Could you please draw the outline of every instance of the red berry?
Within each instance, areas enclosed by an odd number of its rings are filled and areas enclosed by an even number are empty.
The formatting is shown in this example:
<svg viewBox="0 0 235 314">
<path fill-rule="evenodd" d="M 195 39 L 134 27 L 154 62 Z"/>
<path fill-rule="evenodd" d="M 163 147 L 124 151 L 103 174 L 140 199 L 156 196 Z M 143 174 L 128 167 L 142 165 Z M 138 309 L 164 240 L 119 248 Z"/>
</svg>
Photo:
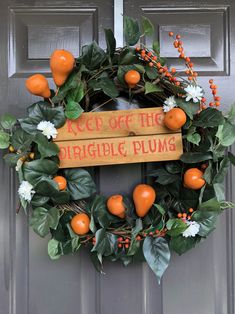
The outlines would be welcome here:
<svg viewBox="0 0 235 314">
<path fill-rule="evenodd" d="M 178 213 L 177 216 L 178 218 L 182 218 L 182 213 Z"/>
<path fill-rule="evenodd" d="M 126 249 L 129 248 L 129 244 L 125 244 L 125 247 Z"/>
<path fill-rule="evenodd" d="M 177 39 L 180 39 L 181 37 L 178 33 L 176 36 Z"/>
<path fill-rule="evenodd" d="M 173 37 L 174 33 L 171 31 L 170 33 L 169 31 L 169 36 L 172 37 Z"/>
<path fill-rule="evenodd" d="M 118 248 L 122 248 L 122 244 L 120 242 L 118 245 Z"/>
</svg>

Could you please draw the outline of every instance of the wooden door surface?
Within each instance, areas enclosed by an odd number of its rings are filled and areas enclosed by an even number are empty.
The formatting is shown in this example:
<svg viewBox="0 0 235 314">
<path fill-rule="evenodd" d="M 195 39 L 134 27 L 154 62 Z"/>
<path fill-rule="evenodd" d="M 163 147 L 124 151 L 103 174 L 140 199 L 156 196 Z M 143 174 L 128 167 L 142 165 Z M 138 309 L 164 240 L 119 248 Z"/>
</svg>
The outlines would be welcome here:
<svg viewBox="0 0 235 314">
<path fill-rule="evenodd" d="M 145 263 L 137 263 L 125 268 L 119 264 L 104 263 L 106 275 L 99 275 L 93 268 L 86 250 L 81 251 L 78 255 L 65 257 L 53 263 L 46 254 L 46 240 L 41 239 L 30 230 L 23 212 L 16 216 L 14 211 L 17 207 L 17 181 L 14 175 L 1 160 L 0 196 L 0 314 L 62 314 L 71 312 L 81 314 L 180 314 L 184 313 L 197 314 L 233 314 L 235 297 L 234 290 L 234 266 L 235 216 L 230 210 L 223 214 L 219 221 L 217 230 L 193 250 L 180 257 L 174 254 L 171 264 L 159 286 L 152 272 Z M 0 65 L 0 114 L 7 111 L 19 116 L 24 114 L 26 107 L 36 99 L 25 92 L 24 79 L 36 71 L 49 76 L 49 56 L 55 48 L 64 48 L 70 50 L 77 56 L 82 46 L 94 39 L 104 46 L 104 38 L 102 28 L 114 28 L 119 45 L 122 45 L 122 13 L 137 18 L 143 15 L 148 17 L 156 27 L 155 38 L 159 40 L 161 48 L 161 55 L 169 58 L 171 64 L 176 64 L 179 69 L 178 60 L 167 35 L 170 30 L 178 32 L 183 36 L 185 49 L 192 58 L 200 76 L 199 83 L 206 87 L 209 95 L 208 79 L 214 76 L 223 100 L 223 110 L 227 110 L 229 105 L 234 101 L 235 51 L 235 3 L 231 0 L 212 0 L 200 1 L 164 0 L 86 1 L 60 0 L 53 1 L 45 0 L 38 1 L 28 0 L 3 0 L 0 4 Z M 145 182 L 146 165 L 140 164 L 115 166 L 106 166 L 95 169 L 99 191 L 105 194 L 129 192 L 136 183 Z M 231 170 L 226 182 L 227 199 L 231 200 L 235 198 L 235 173 Z"/>
</svg>

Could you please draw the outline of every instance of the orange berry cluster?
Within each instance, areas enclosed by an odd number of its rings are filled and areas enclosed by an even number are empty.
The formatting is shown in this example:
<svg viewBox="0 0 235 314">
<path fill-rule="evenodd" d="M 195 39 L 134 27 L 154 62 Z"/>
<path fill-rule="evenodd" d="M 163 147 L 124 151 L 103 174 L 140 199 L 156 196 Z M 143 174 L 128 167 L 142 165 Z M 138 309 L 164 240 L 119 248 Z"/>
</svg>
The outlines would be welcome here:
<svg viewBox="0 0 235 314">
<path fill-rule="evenodd" d="M 177 34 L 173 43 L 173 46 L 178 50 L 179 54 L 179 58 L 184 59 L 187 68 L 185 71 L 186 75 L 188 76 L 188 80 L 190 81 L 194 81 L 195 82 L 198 75 L 198 73 L 193 69 L 194 65 L 190 58 L 185 55 L 185 52 L 183 46 L 183 42 L 179 39 L 181 39 L 181 35 Z M 169 36 L 173 38 L 174 34 L 173 32 L 169 32 Z"/>
<path fill-rule="evenodd" d="M 190 220 L 191 219 L 191 215 L 189 214 L 192 214 L 194 212 L 193 208 L 189 208 L 188 210 L 188 214 L 186 213 L 178 213 L 177 216 L 179 218 L 186 219 Z"/>
<path fill-rule="evenodd" d="M 144 49 L 139 48 L 141 47 L 136 47 L 136 53 L 140 59 L 146 62 L 147 62 L 150 67 L 155 67 L 160 75 L 163 76 L 169 80 L 169 81 L 178 86 L 180 85 L 180 83 L 175 75 L 176 71 L 175 67 L 170 69 L 166 66 L 164 66 L 158 61 L 158 57 L 155 55 L 150 51 L 144 48 Z"/>
<path fill-rule="evenodd" d="M 124 239 L 123 237 L 120 237 L 116 240 L 118 240 L 118 248 L 126 247 L 124 248 L 128 249 L 130 245 L 130 239 L 128 238 Z"/>
<path fill-rule="evenodd" d="M 220 106 L 220 99 L 221 99 L 217 94 L 217 85 L 215 85 L 213 79 L 211 79 L 209 80 L 210 86 L 211 91 L 212 89 L 213 101 L 209 103 L 210 108 L 211 107 L 215 107 L 213 106 L 217 107 Z"/>
</svg>

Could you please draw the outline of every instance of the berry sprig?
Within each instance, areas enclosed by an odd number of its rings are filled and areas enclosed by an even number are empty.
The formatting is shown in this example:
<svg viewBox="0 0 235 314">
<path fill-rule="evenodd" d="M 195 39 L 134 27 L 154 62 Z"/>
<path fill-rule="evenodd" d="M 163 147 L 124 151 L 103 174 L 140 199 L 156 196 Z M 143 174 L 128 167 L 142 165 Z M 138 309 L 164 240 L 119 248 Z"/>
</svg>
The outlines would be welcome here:
<svg viewBox="0 0 235 314">
<path fill-rule="evenodd" d="M 191 220 L 191 215 L 194 211 L 194 209 L 193 208 L 189 208 L 188 211 L 188 213 L 179 213 L 178 212 L 177 217 L 183 220 L 187 220 L 185 219 Z"/>
<path fill-rule="evenodd" d="M 175 75 L 176 71 L 176 69 L 174 68 L 169 69 L 167 66 L 163 66 L 158 60 L 158 56 L 154 55 L 151 51 L 145 48 L 136 47 L 136 53 L 140 60 L 147 62 L 150 67 L 155 67 L 158 71 L 159 75 L 166 78 L 167 79 L 172 83 L 177 86 L 181 85 L 180 84 L 180 82 Z"/>
<path fill-rule="evenodd" d="M 221 96 L 220 98 L 217 94 L 217 85 L 214 84 L 214 80 L 212 79 L 209 80 L 210 86 L 210 88 L 212 92 L 213 97 L 213 101 L 209 103 L 209 106 L 212 107 L 219 107 L 220 105 Z"/>
<path fill-rule="evenodd" d="M 194 66 L 193 61 L 192 63 L 190 57 L 186 56 L 185 53 L 183 45 L 183 43 L 181 40 L 181 36 L 178 34 L 177 34 L 173 43 L 173 46 L 178 50 L 179 54 L 179 58 L 185 60 L 185 64 L 187 68 L 185 71 L 186 75 L 188 76 L 188 80 L 191 81 L 196 82 L 198 74 L 193 68 Z M 169 36 L 172 37 L 174 37 L 174 33 L 173 32 L 169 32 Z"/>
</svg>

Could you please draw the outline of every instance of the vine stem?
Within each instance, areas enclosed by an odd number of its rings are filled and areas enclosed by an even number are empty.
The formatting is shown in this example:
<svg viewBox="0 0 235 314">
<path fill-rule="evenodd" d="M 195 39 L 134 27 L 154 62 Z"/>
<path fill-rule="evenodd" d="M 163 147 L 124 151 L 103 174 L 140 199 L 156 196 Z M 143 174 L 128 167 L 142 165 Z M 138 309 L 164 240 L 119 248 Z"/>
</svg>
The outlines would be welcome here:
<svg viewBox="0 0 235 314">
<path fill-rule="evenodd" d="M 92 112 L 93 112 L 100 108 L 111 101 L 113 100 L 111 98 L 109 99 L 97 107 L 89 111 Z"/>
<path fill-rule="evenodd" d="M 221 209 L 225 210 L 226 209 L 231 209 L 235 208 L 235 203 L 227 201 L 224 201 L 220 202 L 220 205 Z"/>
</svg>

